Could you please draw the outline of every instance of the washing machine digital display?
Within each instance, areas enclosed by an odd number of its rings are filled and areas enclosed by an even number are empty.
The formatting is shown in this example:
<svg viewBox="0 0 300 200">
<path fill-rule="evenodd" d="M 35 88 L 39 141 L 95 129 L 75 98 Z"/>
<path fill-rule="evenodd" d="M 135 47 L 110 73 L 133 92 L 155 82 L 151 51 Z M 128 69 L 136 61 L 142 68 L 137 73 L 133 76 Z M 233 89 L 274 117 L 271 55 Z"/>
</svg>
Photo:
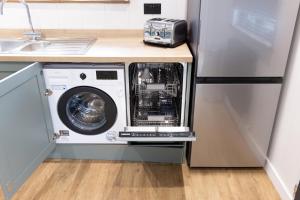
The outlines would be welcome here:
<svg viewBox="0 0 300 200">
<path fill-rule="evenodd" d="M 95 135 L 100 134 L 106 131 L 112 127 L 116 120 L 117 114 L 117 108 L 115 103 L 110 96 L 103 91 L 99 89 L 85 86 L 73 88 L 64 93 L 60 98 L 58 104 L 59 117 L 67 127 L 76 132 L 81 134 L 88 135 Z"/>
<path fill-rule="evenodd" d="M 97 80 L 116 80 L 118 79 L 117 75 L 117 71 L 96 71 L 96 74 Z"/>
</svg>

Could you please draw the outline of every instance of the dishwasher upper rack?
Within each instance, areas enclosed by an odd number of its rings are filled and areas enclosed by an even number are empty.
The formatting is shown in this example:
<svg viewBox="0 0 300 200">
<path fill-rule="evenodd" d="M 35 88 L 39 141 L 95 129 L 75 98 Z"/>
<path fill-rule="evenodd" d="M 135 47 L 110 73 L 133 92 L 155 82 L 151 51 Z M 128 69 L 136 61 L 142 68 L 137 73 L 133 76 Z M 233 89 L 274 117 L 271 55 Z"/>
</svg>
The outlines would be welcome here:
<svg viewBox="0 0 300 200">
<path fill-rule="evenodd" d="M 180 81 L 179 77 L 178 72 L 175 67 L 171 64 L 165 65 L 145 64 L 143 65 L 138 66 L 140 67 L 135 68 L 134 73 L 133 84 L 136 97 L 137 96 L 148 96 L 154 93 L 155 93 L 159 92 L 161 96 L 166 96 L 177 97 L 178 93 L 180 89 Z M 147 68 L 152 77 L 151 82 L 149 80 L 145 80 L 139 79 L 139 72 L 146 69 Z"/>
</svg>

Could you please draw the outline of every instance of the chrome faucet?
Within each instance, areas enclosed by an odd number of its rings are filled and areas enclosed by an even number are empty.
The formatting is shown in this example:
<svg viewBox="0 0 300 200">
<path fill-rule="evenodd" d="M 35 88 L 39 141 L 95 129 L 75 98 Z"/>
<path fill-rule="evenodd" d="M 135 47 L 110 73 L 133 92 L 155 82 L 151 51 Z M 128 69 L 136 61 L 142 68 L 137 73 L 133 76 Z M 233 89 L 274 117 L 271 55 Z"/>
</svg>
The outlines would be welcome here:
<svg viewBox="0 0 300 200">
<path fill-rule="evenodd" d="M 29 6 L 26 1 L 27 0 L 20 0 L 20 3 L 24 5 L 25 6 L 28 19 L 28 20 L 30 27 L 31 31 L 29 32 L 24 33 L 24 35 L 30 38 L 30 40 L 36 40 L 41 39 L 41 33 L 34 30 L 34 28 L 32 22 L 31 15 L 30 11 Z M 6 2 L 6 0 L 0 0 L 0 14 L 3 15 L 3 11 L 4 5 Z"/>
</svg>

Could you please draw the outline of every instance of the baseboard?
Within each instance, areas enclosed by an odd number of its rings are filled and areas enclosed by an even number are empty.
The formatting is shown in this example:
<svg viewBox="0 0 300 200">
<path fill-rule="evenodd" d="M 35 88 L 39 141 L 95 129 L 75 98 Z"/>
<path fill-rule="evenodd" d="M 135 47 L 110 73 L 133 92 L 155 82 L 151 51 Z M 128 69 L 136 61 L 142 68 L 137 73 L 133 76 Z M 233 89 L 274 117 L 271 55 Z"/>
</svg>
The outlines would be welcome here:
<svg viewBox="0 0 300 200">
<path fill-rule="evenodd" d="M 265 166 L 265 170 L 272 182 L 279 194 L 282 200 L 293 200 L 293 194 L 290 193 L 287 187 L 279 174 L 273 165 L 270 161 L 268 158 Z"/>
<path fill-rule="evenodd" d="M 113 145 L 95 144 L 57 144 L 55 149 L 53 153 L 47 158 L 62 159 L 80 159 L 103 160 L 119 160 L 124 161 L 143 162 L 147 162 L 168 163 L 181 164 L 184 156 L 184 147 L 160 146 L 133 145 L 119 145 L 111 144 Z"/>
</svg>

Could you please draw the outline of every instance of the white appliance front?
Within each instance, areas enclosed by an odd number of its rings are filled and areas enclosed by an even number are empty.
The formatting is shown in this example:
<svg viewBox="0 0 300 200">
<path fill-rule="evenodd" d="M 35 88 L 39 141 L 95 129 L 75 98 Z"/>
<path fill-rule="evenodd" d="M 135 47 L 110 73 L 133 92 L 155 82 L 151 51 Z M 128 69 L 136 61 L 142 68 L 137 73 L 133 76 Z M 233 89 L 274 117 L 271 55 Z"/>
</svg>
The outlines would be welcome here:
<svg viewBox="0 0 300 200">
<path fill-rule="evenodd" d="M 118 133 L 126 128 L 126 101 L 125 94 L 124 67 L 120 65 L 105 65 L 100 67 L 94 66 L 96 68 L 67 68 L 63 66 L 50 65 L 43 70 L 47 89 L 51 89 L 52 93 L 49 98 L 50 109 L 55 133 L 60 135 L 56 142 L 61 143 L 84 144 L 84 143 L 97 144 L 121 144 L 126 142 L 116 140 Z M 92 123 L 94 119 L 98 123 Z"/>
</svg>

